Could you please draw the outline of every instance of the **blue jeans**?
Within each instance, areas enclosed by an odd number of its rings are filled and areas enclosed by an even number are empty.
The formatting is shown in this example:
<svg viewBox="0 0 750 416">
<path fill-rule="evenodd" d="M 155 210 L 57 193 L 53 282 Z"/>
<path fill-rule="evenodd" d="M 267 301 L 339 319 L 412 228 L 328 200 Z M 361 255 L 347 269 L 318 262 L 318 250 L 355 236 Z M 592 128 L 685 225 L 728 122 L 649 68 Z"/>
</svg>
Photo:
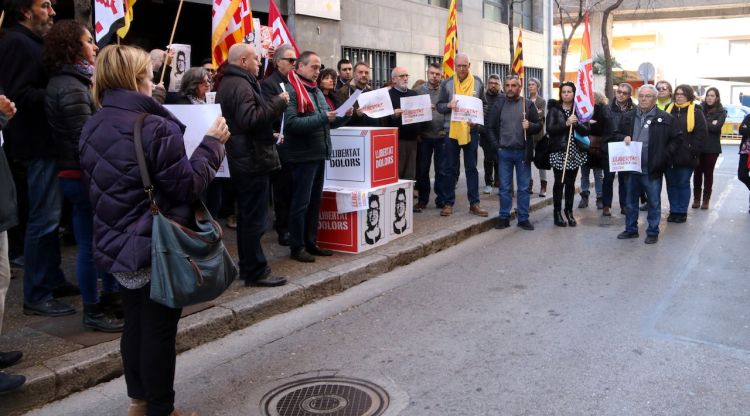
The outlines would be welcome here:
<svg viewBox="0 0 750 416">
<path fill-rule="evenodd" d="M 581 193 L 589 194 L 590 182 L 590 173 L 593 169 L 594 174 L 595 192 L 597 198 L 601 198 L 603 190 L 602 189 L 604 174 L 603 169 L 597 168 L 591 168 L 587 165 L 583 165 L 581 168 L 581 172 L 580 185 Z"/>
<path fill-rule="evenodd" d="M 92 247 L 93 231 L 93 216 L 87 191 L 83 186 L 81 180 L 60 178 L 59 183 L 63 195 L 72 205 L 72 224 L 77 246 L 76 274 L 83 302 L 89 304 L 95 304 L 99 302 L 98 289 L 98 278 L 102 279 L 103 293 L 118 291 L 119 286 L 111 274 L 97 271 L 94 264 Z"/>
<path fill-rule="evenodd" d="M 478 133 L 472 132 L 470 143 L 459 147 L 457 140 L 446 137 L 444 139 L 444 147 L 439 165 L 440 174 L 436 181 L 437 206 L 447 205 L 455 205 L 455 182 L 458 175 L 458 169 L 461 152 L 463 149 L 464 163 L 464 170 L 466 175 L 467 193 L 470 205 L 479 204 L 479 188 L 477 164 L 479 136 Z"/>
<path fill-rule="evenodd" d="M 290 247 L 293 253 L 307 247 L 317 246 L 318 219 L 324 179 L 325 160 L 311 162 L 289 163 L 292 174 L 292 198 L 290 206 L 289 219 Z"/>
<path fill-rule="evenodd" d="M 626 183 L 627 173 L 619 172 L 606 172 L 604 176 L 602 188 L 602 200 L 604 207 L 611 208 L 613 203 L 614 181 L 615 175 L 617 175 L 618 181 L 618 190 L 619 202 L 621 209 L 627 206 L 627 195 L 626 191 L 627 189 Z"/>
<path fill-rule="evenodd" d="M 666 169 L 665 175 L 668 198 L 670 205 L 670 214 L 687 214 L 691 195 L 690 182 L 690 178 L 693 172 L 693 168 L 676 167 Z"/>
<path fill-rule="evenodd" d="M 67 283 L 60 267 L 61 261 L 58 230 L 62 201 L 57 176 L 56 161 L 49 159 L 35 159 L 27 162 L 27 171 L 29 214 L 24 245 L 25 259 L 24 282 L 24 302 L 29 304 L 41 302 L 51 299 L 53 289 Z"/>
<path fill-rule="evenodd" d="M 261 243 L 261 239 L 269 224 L 270 182 L 270 175 L 246 176 L 233 177 L 236 186 L 238 207 L 237 228 L 237 239 L 240 275 L 243 280 L 257 280 L 263 278 L 270 270 Z"/>
<path fill-rule="evenodd" d="M 626 222 L 626 231 L 630 233 L 638 233 L 639 201 L 642 190 L 647 194 L 648 201 L 647 223 L 648 221 L 647 235 L 658 235 L 661 215 L 661 197 L 662 179 L 661 175 L 656 179 L 651 179 L 648 174 L 634 173 L 627 174 L 627 199 Z"/>
<path fill-rule="evenodd" d="M 444 143 L 444 138 L 423 138 L 418 144 L 417 157 L 418 157 L 417 170 L 417 181 L 416 186 L 419 196 L 419 203 L 428 204 L 429 200 L 429 195 L 431 190 L 430 177 L 430 170 L 433 159 L 436 173 L 436 183 L 438 178 L 439 162 L 441 160 Z M 435 187 L 437 189 L 437 182 Z"/>
<path fill-rule="evenodd" d="M 516 174 L 517 203 L 518 215 L 518 222 L 528 221 L 529 213 L 530 196 L 528 191 L 531 174 L 531 167 L 525 162 L 526 150 L 499 149 L 498 153 L 500 180 L 500 190 L 499 194 L 500 206 L 499 215 L 500 219 L 509 219 L 512 206 L 512 182 L 514 167 Z"/>
</svg>

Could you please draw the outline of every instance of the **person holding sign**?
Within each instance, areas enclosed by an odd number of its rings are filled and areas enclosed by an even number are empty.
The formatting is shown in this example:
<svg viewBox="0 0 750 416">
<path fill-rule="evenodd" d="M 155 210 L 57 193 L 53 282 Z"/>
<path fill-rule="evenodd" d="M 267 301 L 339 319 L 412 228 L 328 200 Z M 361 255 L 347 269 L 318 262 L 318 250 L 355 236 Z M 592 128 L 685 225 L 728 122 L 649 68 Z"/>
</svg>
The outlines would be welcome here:
<svg viewBox="0 0 750 416">
<path fill-rule="evenodd" d="M 354 76 L 350 83 L 346 86 L 337 89 L 338 102 L 345 103 L 355 91 L 360 90 L 364 93 L 374 90 L 370 85 L 370 65 L 363 61 L 359 61 L 354 67 Z M 370 117 L 359 108 L 359 103 L 355 102 L 353 115 L 348 121 L 347 126 L 380 127 L 381 125 L 380 120 Z"/>
<path fill-rule="evenodd" d="M 552 166 L 555 180 L 553 188 L 554 224 L 561 227 L 577 225 L 573 212 L 575 189 L 575 182 L 579 167 L 587 162 L 587 151 L 578 148 L 577 141 L 574 137 L 574 132 L 582 136 L 587 136 L 590 130 L 588 123 L 579 123 L 575 110 L 574 99 L 576 88 L 572 82 L 562 82 L 560 89 L 559 101 L 549 99 L 546 129 L 550 139 L 550 165 Z M 563 192 L 565 196 L 565 215 L 567 222 L 563 218 L 561 214 Z"/>
<path fill-rule="evenodd" d="M 415 180 L 416 176 L 417 146 L 417 139 L 420 132 L 420 123 L 403 125 L 402 119 L 401 98 L 412 97 L 419 95 L 414 90 L 408 89 L 409 76 L 407 68 L 403 67 L 397 67 L 392 70 L 392 88 L 388 91 L 394 110 L 394 114 L 386 117 L 384 123 L 386 126 L 398 128 L 398 174 L 399 179 Z"/>
<path fill-rule="evenodd" d="M 437 205 L 441 208 L 440 216 L 449 216 L 453 214 L 453 206 L 455 202 L 455 187 L 460 155 L 463 150 L 467 189 L 467 194 L 472 214 L 484 217 L 488 216 L 488 212 L 482 209 L 480 205 L 477 163 L 477 157 L 479 141 L 479 132 L 476 126 L 466 121 L 451 121 L 451 112 L 458 107 L 457 95 L 469 96 L 484 101 L 484 87 L 480 78 L 470 74 L 470 61 L 467 54 L 456 54 L 455 63 L 456 72 L 453 77 L 443 81 L 437 105 L 437 111 L 445 116 L 444 128 L 448 131 L 448 135 L 444 140 L 444 146 L 438 174 L 436 180 Z"/>
<path fill-rule="evenodd" d="M 229 48 L 228 63 L 217 96 L 230 129 L 233 133 L 232 139 L 227 146 L 227 151 L 230 173 L 237 190 L 238 218 L 237 239 L 240 275 L 246 286 L 279 286 L 286 283 L 286 278 L 271 276 L 271 270 L 263 251 L 261 239 L 265 231 L 271 190 L 270 175 L 282 167 L 275 145 L 273 122 L 282 115 L 289 100 L 289 93 L 283 92 L 269 99 L 263 97 L 257 76 L 260 66 L 260 61 L 254 45 L 238 43 Z"/>
<path fill-rule="evenodd" d="M 529 212 L 530 198 L 529 183 L 531 175 L 531 164 L 534 146 L 533 135 L 541 131 L 542 127 L 537 109 L 532 101 L 522 99 L 520 95 L 522 86 L 518 75 L 507 76 L 504 82 L 504 96 L 500 96 L 490 110 L 487 128 L 492 148 L 496 150 L 499 163 L 500 181 L 500 206 L 499 219 L 495 228 L 502 229 L 509 227 L 510 212 L 512 207 L 512 180 L 515 169 L 517 184 L 518 227 L 527 230 L 534 230 L 534 226 L 529 222 Z"/>
<path fill-rule="evenodd" d="M 681 132 L 673 127 L 674 120 L 669 114 L 656 107 L 657 89 L 652 85 L 646 84 L 638 90 L 638 108 L 624 114 L 615 136 L 615 141 L 623 141 L 627 146 L 633 141 L 642 142 L 641 172 L 630 172 L 627 176 L 627 194 L 626 229 L 618 235 L 617 239 L 629 239 L 638 237 L 639 198 L 642 190 L 646 193 L 648 201 L 647 230 L 646 244 L 655 244 L 658 240 L 661 211 L 661 194 L 663 173 L 673 162 L 674 155 L 681 143 Z"/>
</svg>

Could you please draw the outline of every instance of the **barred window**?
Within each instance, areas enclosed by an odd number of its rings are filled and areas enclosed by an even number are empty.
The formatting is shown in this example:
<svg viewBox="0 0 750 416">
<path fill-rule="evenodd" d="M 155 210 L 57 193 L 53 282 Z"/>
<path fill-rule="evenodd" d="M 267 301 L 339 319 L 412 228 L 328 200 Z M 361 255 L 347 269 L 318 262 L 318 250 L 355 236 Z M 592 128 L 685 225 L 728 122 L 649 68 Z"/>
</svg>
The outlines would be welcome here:
<svg viewBox="0 0 750 416">
<path fill-rule="evenodd" d="M 351 61 L 355 66 L 360 60 L 366 62 L 370 65 L 371 71 L 371 84 L 373 88 L 381 88 L 390 80 L 392 69 L 396 67 L 396 53 L 391 51 L 376 50 L 348 47 L 342 47 L 342 57 Z"/>
<path fill-rule="evenodd" d="M 528 80 L 533 77 L 537 79 L 541 82 L 540 91 L 540 95 L 544 96 L 545 95 L 541 89 L 544 85 L 543 70 L 539 68 L 529 67 L 524 67 L 524 81 L 525 85 L 524 86 L 525 95 L 528 96 Z"/>
<path fill-rule="evenodd" d="M 510 66 L 507 64 L 503 64 L 491 62 L 484 62 L 484 77 L 483 79 L 486 85 L 487 80 L 490 75 L 495 74 L 499 75 L 501 79 L 501 84 L 504 79 L 510 72 Z"/>
</svg>

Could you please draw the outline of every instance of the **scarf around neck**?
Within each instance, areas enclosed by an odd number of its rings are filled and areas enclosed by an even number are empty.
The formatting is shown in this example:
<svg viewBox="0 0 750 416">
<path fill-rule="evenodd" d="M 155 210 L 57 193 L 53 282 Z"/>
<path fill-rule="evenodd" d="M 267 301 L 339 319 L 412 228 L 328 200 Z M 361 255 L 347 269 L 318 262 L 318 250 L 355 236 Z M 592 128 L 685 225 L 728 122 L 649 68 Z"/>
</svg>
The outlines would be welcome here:
<svg viewBox="0 0 750 416">
<path fill-rule="evenodd" d="M 314 82 L 306 80 L 298 75 L 295 70 L 289 71 L 289 81 L 295 91 L 297 99 L 297 112 L 302 113 L 307 113 L 316 112 L 308 90 L 314 91 L 317 87 L 317 86 Z"/>
<path fill-rule="evenodd" d="M 672 110 L 675 106 L 680 109 L 684 109 L 687 108 L 687 129 L 688 133 L 693 132 L 695 125 L 695 106 L 694 102 L 688 102 L 681 105 L 673 102 L 667 107 L 666 112 L 671 114 Z"/>
<path fill-rule="evenodd" d="M 470 127 L 468 122 L 457 122 L 451 121 L 450 126 L 449 137 L 458 141 L 458 145 L 465 145 L 469 143 L 471 139 L 470 134 Z M 464 81 L 460 81 L 457 74 L 454 74 L 453 80 L 454 82 L 454 95 L 459 95 L 474 96 L 475 81 L 473 76 L 470 72 Z"/>
</svg>

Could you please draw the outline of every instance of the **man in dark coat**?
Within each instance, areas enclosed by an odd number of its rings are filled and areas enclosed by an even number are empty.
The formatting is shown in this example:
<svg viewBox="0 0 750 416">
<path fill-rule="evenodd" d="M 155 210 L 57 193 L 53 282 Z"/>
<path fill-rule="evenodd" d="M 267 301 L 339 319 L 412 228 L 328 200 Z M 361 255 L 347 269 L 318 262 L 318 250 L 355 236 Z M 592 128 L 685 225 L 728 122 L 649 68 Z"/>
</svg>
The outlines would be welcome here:
<svg viewBox="0 0 750 416">
<path fill-rule="evenodd" d="M 359 89 L 363 93 L 368 92 L 373 90 L 370 84 L 371 69 L 368 63 L 361 61 L 354 65 L 354 74 L 350 83 L 346 86 L 341 87 L 336 90 L 337 97 L 340 103 L 344 103 L 353 94 Z M 356 101 L 353 107 L 354 111 L 346 126 L 371 127 L 381 127 L 380 120 L 369 117 L 359 108 L 359 103 Z"/>
<path fill-rule="evenodd" d="M 246 286 L 279 286 L 286 283 L 286 278 L 273 277 L 261 245 L 261 239 L 266 227 L 270 189 L 270 173 L 281 168 L 279 158 L 275 145 L 273 122 L 281 116 L 289 99 L 288 93 L 284 92 L 268 100 L 264 98 L 257 78 L 260 62 L 255 48 L 249 44 L 235 44 L 229 50 L 227 67 L 216 98 L 220 104 L 232 136 L 226 147 L 231 177 L 236 185 L 238 204 L 238 225 L 237 234 L 240 274 Z"/>
<path fill-rule="evenodd" d="M 46 316 L 60 316 L 73 314 L 75 309 L 53 297 L 79 294 L 77 288 L 66 281 L 60 266 L 60 254 L 58 228 L 62 202 L 57 181 L 56 151 L 45 115 L 45 90 L 48 79 L 42 63 L 42 38 L 51 28 L 55 14 L 50 0 L 7 0 L 6 5 L 6 18 L 10 23 L 0 41 L 0 83 L 9 99 L 15 102 L 18 112 L 6 130 L 6 151 L 11 162 L 25 167 L 25 177 L 16 177 L 16 183 L 26 181 L 28 185 L 29 216 L 24 243 L 25 262 L 24 279 L 24 313 Z"/>
<path fill-rule="evenodd" d="M 658 241 L 659 227 L 661 215 L 661 191 L 664 172 L 670 166 L 681 141 L 681 133 L 673 127 L 674 120 L 670 115 L 656 106 L 657 90 L 653 85 L 646 84 L 639 89 L 637 108 L 623 115 L 615 137 L 616 141 L 623 141 L 627 146 L 633 141 L 642 142 L 641 172 L 629 172 L 627 179 L 627 198 L 626 229 L 618 235 L 618 239 L 638 238 L 639 197 L 642 189 L 646 192 L 648 200 L 648 223 L 646 244 L 653 244 Z"/>
<path fill-rule="evenodd" d="M 409 76 L 407 68 L 403 67 L 397 67 L 392 70 L 392 77 L 393 87 L 389 90 L 389 94 L 395 113 L 391 116 L 385 117 L 384 124 L 389 127 L 398 127 L 398 165 L 399 179 L 416 180 L 417 149 L 417 141 L 420 131 L 420 123 L 402 124 L 402 119 L 401 98 L 408 97 L 413 97 L 418 95 L 415 91 L 408 88 Z"/>
<path fill-rule="evenodd" d="M 632 100 L 632 86 L 627 83 L 621 83 L 617 88 L 615 98 L 610 104 L 606 113 L 609 119 L 602 146 L 603 156 L 602 156 L 604 175 L 602 190 L 603 216 L 611 216 L 611 208 L 613 200 L 613 187 L 615 174 L 618 178 L 619 201 L 621 209 L 621 213 L 625 214 L 626 198 L 626 173 L 609 172 L 608 155 L 608 142 L 616 142 L 614 134 L 621 121 L 623 114 L 634 109 L 634 104 Z"/>
</svg>

